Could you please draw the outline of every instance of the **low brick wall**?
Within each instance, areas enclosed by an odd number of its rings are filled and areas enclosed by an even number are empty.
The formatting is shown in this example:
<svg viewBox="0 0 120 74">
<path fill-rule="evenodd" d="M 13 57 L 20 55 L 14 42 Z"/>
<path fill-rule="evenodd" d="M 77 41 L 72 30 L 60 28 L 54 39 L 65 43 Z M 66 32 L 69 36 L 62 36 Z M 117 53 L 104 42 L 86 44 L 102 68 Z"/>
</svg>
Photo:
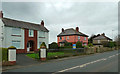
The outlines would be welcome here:
<svg viewBox="0 0 120 74">
<path fill-rule="evenodd" d="M 17 54 L 22 53 L 27 53 L 25 49 L 16 49 L 16 52 Z"/>
</svg>

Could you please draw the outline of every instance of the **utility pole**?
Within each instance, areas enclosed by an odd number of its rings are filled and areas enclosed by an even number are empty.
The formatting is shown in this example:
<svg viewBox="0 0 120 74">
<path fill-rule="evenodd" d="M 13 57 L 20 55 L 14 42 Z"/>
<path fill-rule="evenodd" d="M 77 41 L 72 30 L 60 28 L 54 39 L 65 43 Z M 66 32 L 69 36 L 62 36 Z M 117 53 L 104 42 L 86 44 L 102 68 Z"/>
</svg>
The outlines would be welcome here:
<svg viewBox="0 0 120 74">
<path fill-rule="evenodd" d="M 115 30 L 112 30 L 112 37 L 113 41 L 114 39 L 113 31 Z"/>
</svg>

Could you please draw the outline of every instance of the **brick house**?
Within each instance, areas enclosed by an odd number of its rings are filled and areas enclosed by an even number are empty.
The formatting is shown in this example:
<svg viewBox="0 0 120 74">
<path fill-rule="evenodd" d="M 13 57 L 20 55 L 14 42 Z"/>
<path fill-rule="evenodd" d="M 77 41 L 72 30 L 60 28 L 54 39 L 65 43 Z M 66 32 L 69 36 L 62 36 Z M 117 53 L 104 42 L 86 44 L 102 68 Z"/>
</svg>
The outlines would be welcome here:
<svg viewBox="0 0 120 74">
<path fill-rule="evenodd" d="M 83 47 L 84 45 L 88 45 L 88 35 L 86 35 L 82 33 L 79 31 L 79 27 L 76 27 L 76 29 L 71 28 L 64 30 L 62 27 L 62 32 L 58 35 L 57 36 L 57 40 L 58 46 L 64 46 L 64 43 L 67 42 L 72 42 L 70 43 L 74 44 L 79 41 L 82 42 Z"/>
<path fill-rule="evenodd" d="M 44 42 L 46 43 L 47 49 L 48 47 L 49 31 L 49 30 L 45 28 L 43 19 L 40 24 L 31 23 L 17 20 L 12 19 L 8 18 L 4 18 L 3 15 L 2 10 L 0 13 L 0 24 L 3 26 L 0 26 L 2 30 L 2 47 L 7 48 L 10 46 L 14 46 L 18 49 L 17 50 L 16 49 L 17 53 L 26 53 L 32 51 L 34 52 L 35 51 L 40 48 L 41 43 Z"/>
<path fill-rule="evenodd" d="M 94 39 L 93 37 L 93 45 L 100 46 L 102 46 L 103 41 L 104 42 L 109 42 L 113 40 L 108 37 L 104 35 L 106 34 L 104 33 L 100 35 L 99 33 Z"/>
</svg>

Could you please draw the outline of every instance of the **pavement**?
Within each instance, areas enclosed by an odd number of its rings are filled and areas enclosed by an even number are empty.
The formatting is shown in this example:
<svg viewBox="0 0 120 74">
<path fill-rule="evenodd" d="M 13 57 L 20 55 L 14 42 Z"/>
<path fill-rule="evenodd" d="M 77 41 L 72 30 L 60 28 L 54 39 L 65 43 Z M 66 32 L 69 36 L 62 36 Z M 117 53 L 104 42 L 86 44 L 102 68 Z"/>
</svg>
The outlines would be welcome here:
<svg viewBox="0 0 120 74">
<path fill-rule="evenodd" d="M 53 72 L 51 73 L 55 74 L 63 72 L 118 72 L 118 55 L 119 55 L 118 51 L 114 50 L 116 51 L 112 51 L 101 53 L 91 55 L 85 56 L 79 57 L 81 56 L 66 58 L 64 58 L 60 60 L 61 59 L 53 60 L 52 60 L 48 62 L 40 63 L 36 62 L 36 64 L 35 65 L 27 66 L 27 65 L 23 67 L 14 69 L 10 69 L 3 71 L 6 72 Z M 30 64 L 29 61 L 28 63 Z M 27 61 L 26 62 L 27 64 Z"/>
</svg>

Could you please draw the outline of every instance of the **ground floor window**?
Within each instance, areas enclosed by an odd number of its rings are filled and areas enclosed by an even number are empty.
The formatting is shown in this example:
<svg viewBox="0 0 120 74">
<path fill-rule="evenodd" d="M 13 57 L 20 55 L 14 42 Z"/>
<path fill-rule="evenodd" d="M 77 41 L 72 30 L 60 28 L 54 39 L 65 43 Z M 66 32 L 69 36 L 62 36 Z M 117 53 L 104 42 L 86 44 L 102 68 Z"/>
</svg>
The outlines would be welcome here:
<svg viewBox="0 0 120 74">
<path fill-rule="evenodd" d="M 12 41 L 12 46 L 17 47 L 15 48 L 20 48 L 20 41 Z"/>
</svg>

